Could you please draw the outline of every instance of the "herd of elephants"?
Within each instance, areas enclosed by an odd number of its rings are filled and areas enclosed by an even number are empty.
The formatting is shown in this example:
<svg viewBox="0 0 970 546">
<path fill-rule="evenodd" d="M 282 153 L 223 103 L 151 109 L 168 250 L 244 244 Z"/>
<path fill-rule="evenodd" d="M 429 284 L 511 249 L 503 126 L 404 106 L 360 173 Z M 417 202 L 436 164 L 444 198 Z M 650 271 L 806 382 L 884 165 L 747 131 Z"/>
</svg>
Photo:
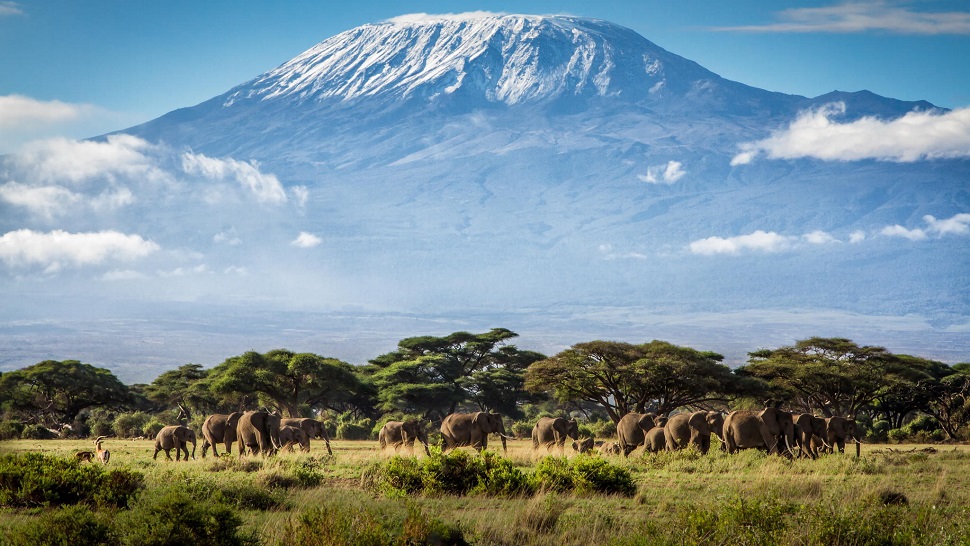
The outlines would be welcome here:
<svg viewBox="0 0 970 546">
<path fill-rule="evenodd" d="M 712 434 L 720 441 L 723 449 L 732 454 L 741 449 L 758 448 L 774 454 L 815 458 L 822 452 L 837 450 L 844 453 L 845 441 L 855 442 L 857 457 L 860 449 L 854 419 L 845 417 L 820 418 L 810 414 L 795 414 L 769 406 L 761 410 L 739 410 L 726 414 L 714 411 L 701 411 L 662 416 L 651 413 L 628 413 L 617 422 L 617 442 L 595 442 L 591 436 L 580 441 L 578 422 L 572 419 L 544 417 L 539 419 L 532 431 L 533 449 L 558 447 L 561 452 L 570 437 L 573 449 L 582 453 L 596 449 L 605 454 L 621 454 L 627 456 L 642 445 L 647 452 L 670 451 L 692 447 L 706 454 L 710 447 Z M 309 418 L 283 418 L 278 414 L 264 410 L 209 415 L 203 425 L 202 458 L 211 447 L 217 457 L 217 445 L 224 445 L 226 453 L 231 453 L 232 444 L 237 443 L 240 456 L 247 453 L 269 455 L 281 450 L 293 451 L 294 445 L 308 453 L 311 439 L 322 439 L 331 455 L 330 439 L 322 422 Z M 452 413 L 443 420 L 440 428 L 443 451 L 464 446 L 486 449 L 489 434 L 498 434 L 505 452 L 507 437 L 502 416 L 496 412 Z M 380 449 L 406 447 L 413 451 L 415 440 L 423 444 L 426 453 L 430 454 L 425 424 L 417 420 L 387 422 L 379 432 Z M 196 449 L 196 433 L 186 425 L 165 426 L 156 436 L 154 458 L 162 451 L 171 460 L 170 450 L 175 449 L 177 461 L 183 452 L 189 458 L 188 444 L 192 443 L 192 459 Z"/>
</svg>

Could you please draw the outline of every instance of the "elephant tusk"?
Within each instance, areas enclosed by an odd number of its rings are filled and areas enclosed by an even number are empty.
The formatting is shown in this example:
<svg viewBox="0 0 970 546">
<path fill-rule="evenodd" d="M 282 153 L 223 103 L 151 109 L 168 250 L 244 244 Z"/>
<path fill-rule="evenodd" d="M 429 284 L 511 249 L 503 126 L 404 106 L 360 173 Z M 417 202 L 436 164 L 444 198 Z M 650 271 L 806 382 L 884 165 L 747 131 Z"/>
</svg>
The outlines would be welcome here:
<svg viewBox="0 0 970 546">
<path fill-rule="evenodd" d="M 517 439 L 514 437 L 499 433 L 499 436 L 508 439 L 513 440 Z"/>
</svg>

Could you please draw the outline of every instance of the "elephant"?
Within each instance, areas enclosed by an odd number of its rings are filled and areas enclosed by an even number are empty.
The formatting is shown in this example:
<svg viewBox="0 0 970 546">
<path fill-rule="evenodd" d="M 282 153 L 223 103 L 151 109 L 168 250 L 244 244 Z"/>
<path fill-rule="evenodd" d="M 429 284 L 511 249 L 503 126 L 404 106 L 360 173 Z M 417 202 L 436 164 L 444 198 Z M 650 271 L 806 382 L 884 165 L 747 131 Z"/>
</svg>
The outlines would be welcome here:
<svg viewBox="0 0 970 546">
<path fill-rule="evenodd" d="M 176 452 L 176 461 L 181 460 L 181 452 L 184 451 L 185 455 L 185 460 L 189 460 L 189 453 L 186 444 L 189 443 L 193 444 L 192 458 L 195 459 L 196 442 L 196 435 L 194 431 L 182 425 L 170 425 L 162 428 L 156 436 L 155 443 L 155 449 L 152 460 L 156 459 L 158 451 L 164 451 L 167 459 L 172 461 L 169 451 L 174 448 Z"/>
<path fill-rule="evenodd" d="M 501 439 L 504 453 L 507 447 L 506 441 L 508 437 L 505 433 L 504 423 L 500 414 L 485 412 L 475 413 L 453 413 L 445 417 L 440 428 L 442 439 L 442 452 L 455 447 L 470 446 L 482 451 L 487 448 L 487 438 L 490 433 L 498 433 Z"/>
<path fill-rule="evenodd" d="M 855 419 L 851 417 L 846 417 L 834 416 L 826 419 L 826 437 L 829 445 L 834 450 L 837 446 L 839 453 L 844 453 L 844 449 L 846 440 L 854 441 L 856 446 L 856 457 L 860 456 L 861 452 L 861 444 L 858 439 L 857 432 L 857 425 Z"/>
<path fill-rule="evenodd" d="M 252 454 L 261 453 L 265 455 L 272 455 L 281 447 L 279 435 L 281 423 L 281 418 L 278 414 L 261 411 L 246 411 L 240 418 L 237 425 L 237 439 L 241 456 L 245 455 L 247 447 L 251 450 Z"/>
<path fill-rule="evenodd" d="M 622 451 L 619 443 L 615 442 L 601 443 L 597 448 L 600 453 L 604 455 L 619 455 Z"/>
<path fill-rule="evenodd" d="M 637 413 L 628 413 L 621 418 L 617 425 L 617 433 L 619 442 L 624 456 L 627 456 L 638 447 L 645 443 L 645 435 L 648 431 L 656 426 L 657 415 L 650 413 L 643 414 Z"/>
<path fill-rule="evenodd" d="M 671 416 L 663 428 L 665 441 L 666 449 L 672 451 L 683 449 L 689 446 L 693 446 L 704 455 L 708 452 L 710 445 L 710 436 L 712 432 L 712 424 L 716 423 L 719 412 L 698 411 L 691 413 L 682 413 Z"/>
<path fill-rule="evenodd" d="M 648 431 L 645 436 L 645 451 L 652 453 L 660 452 L 666 450 L 665 428 L 660 426 L 656 426 Z"/>
<path fill-rule="evenodd" d="M 238 421 L 242 414 L 239 412 L 234 412 L 230 414 L 217 414 L 209 415 L 203 424 L 202 431 L 203 438 L 202 449 L 202 457 L 205 458 L 208 448 L 212 446 L 213 456 L 219 457 L 216 447 L 217 444 L 224 443 L 226 453 L 231 453 L 231 445 L 237 441 L 236 430 Z"/>
<path fill-rule="evenodd" d="M 285 418 L 281 420 L 281 426 L 297 426 L 303 429 L 307 434 L 310 439 L 323 439 L 329 455 L 333 455 L 330 443 L 330 439 L 323 423 L 315 419 L 309 418 Z"/>
<path fill-rule="evenodd" d="M 763 447 L 771 454 L 783 452 L 787 455 L 792 456 L 792 447 L 795 443 L 794 424 L 791 413 L 781 410 L 776 407 L 767 407 L 759 412 L 748 410 L 741 410 L 733 412 L 725 419 L 723 427 L 725 444 L 729 453 L 734 453 L 739 449 L 758 447 Z"/>
<path fill-rule="evenodd" d="M 378 437 L 381 451 L 388 446 L 392 446 L 397 451 L 400 446 L 406 445 L 413 454 L 415 439 L 423 444 L 426 455 L 430 456 L 428 438 L 423 424 L 417 420 L 410 420 L 406 421 L 388 421 L 381 429 Z"/>
<path fill-rule="evenodd" d="M 806 413 L 800 414 L 793 414 L 792 417 L 795 427 L 796 437 L 796 442 L 799 448 L 799 454 L 808 456 L 813 459 L 817 459 L 819 445 L 826 441 L 826 424 L 825 419 Z"/>
<path fill-rule="evenodd" d="M 572 444 L 573 449 L 581 454 L 586 453 L 592 450 L 595 444 L 595 438 L 591 436 L 580 441 L 573 441 Z"/>
<path fill-rule="evenodd" d="M 294 452 L 293 445 L 298 444 L 302 452 L 310 452 L 310 446 L 309 435 L 300 427 L 290 425 L 280 426 L 279 433 L 280 449 L 286 449 L 290 452 Z"/>
<path fill-rule="evenodd" d="M 537 450 L 542 445 L 546 446 L 547 451 L 551 451 L 553 445 L 557 445 L 561 452 L 564 451 L 564 447 L 567 437 L 577 442 L 579 436 L 578 427 L 578 423 L 573 419 L 543 417 L 539 419 L 532 431 L 533 450 Z"/>
</svg>

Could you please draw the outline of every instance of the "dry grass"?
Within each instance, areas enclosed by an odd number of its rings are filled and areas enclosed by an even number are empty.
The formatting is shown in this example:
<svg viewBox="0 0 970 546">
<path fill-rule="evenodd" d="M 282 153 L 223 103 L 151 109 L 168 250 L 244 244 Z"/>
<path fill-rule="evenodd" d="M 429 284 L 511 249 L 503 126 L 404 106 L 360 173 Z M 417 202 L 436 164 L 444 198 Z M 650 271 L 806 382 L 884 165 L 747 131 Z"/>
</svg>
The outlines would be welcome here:
<svg viewBox="0 0 970 546">
<path fill-rule="evenodd" d="M 374 441 L 333 441 L 334 457 L 328 457 L 323 442 L 313 442 L 310 454 L 283 454 L 269 459 L 233 456 L 176 462 L 152 459 L 153 441 L 109 439 L 103 445 L 112 452 L 110 466 L 126 467 L 146 473 L 148 484 L 179 480 L 221 480 L 266 486 L 293 467 L 310 461 L 323 476 L 319 486 L 305 488 L 287 484 L 284 506 L 271 510 L 242 510 L 247 527 L 256 530 L 267 545 L 284 540 L 286 529 L 306 507 L 330 503 L 365 506 L 403 520 L 410 502 L 419 506 L 424 512 L 451 524 L 457 523 L 473 544 L 521 544 L 548 545 L 606 543 L 638 544 L 665 543 L 664 529 L 687 525 L 696 527 L 694 539 L 681 537 L 681 543 L 716 543 L 721 528 L 728 520 L 747 517 L 747 509 L 764 509 L 768 514 L 796 512 L 792 517 L 807 517 L 811 510 L 858 519 L 857 513 L 866 516 L 861 524 L 879 530 L 884 510 L 895 510 L 891 515 L 910 526 L 897 533 L 902 544 L 911 533 L 916 543 L 970 543 L 970 479 L 970 446 L 937 447 L 938 452 L 908 451 L 926 446 L 906 446 L 889 451 L 883 446 L 864 446 L 862 458 L 834 454 L 816 460 L 788 460 L 750 451 L 731 456 L 714 450 L 705 456 L 687 452 L 613 458 L 609 460 L 631 471 L 639 487 L 635 498 L 592 495 L 578 496 L 542 493 L 532 498 L 506 499 L 483 497 L 422 497 L 411 499 L 385 499 L 360 489 L 360 472 L 375 461 L 395 455 L 392 451 L 380 453 Z M 89 440 L 0 441 L 0 452 L 32 451 L 69 457 L 89 444 Z M 533 453 L 530 441 L 510 441 L 507 455 L 516 465 L 529 470 L 546 452 Z M 749 543 L 815 544 L 784 528 L 774 534 L 751 538 Z M 36 516 L 36 512 L 0 509 L 0 530 Z M 906 505 L 883 506 L 887 491 L 906 496 Z M 816 536 L 837 536 L 837 532 L 819 528 Z M 737 507 L 727 516 L 718 516 L 726 505 Z M 694 514 L 708 514 L 707 519 L 689 519 Z M 861 539 L 844 543 L 866 543 Z M 565 455 L 576 456 L 569 448 Z"/>
</svg>

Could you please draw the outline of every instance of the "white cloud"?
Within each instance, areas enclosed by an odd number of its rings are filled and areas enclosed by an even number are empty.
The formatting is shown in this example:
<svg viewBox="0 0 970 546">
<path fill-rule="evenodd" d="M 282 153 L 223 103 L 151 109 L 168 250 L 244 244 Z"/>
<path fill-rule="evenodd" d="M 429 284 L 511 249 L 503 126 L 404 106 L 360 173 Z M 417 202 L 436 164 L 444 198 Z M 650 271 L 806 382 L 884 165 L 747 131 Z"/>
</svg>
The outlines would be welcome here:
<svg viewBox="0 0 970 546">
<path fill-rule="evenodd" d="M 66 266 L 85 266 L 96 265 L 109 261 L 126 261 L 144 257 L 158 250 L 158 245 L 137 235 L 129 235 L 115 231 L 73 233 L 57 230 L 46 233 L 38 232 L 26 229 L 6 233 L 0 237 L 0 260 L 10 267 L 24 267 L 39 266 L 50 272 L 56 271 Z"/>
<path fill-rule="evenodd" d="M 767 24 L 716 28 L 716 30 L 756 32 L 802 33 L 812 32 L 841 33 L 855 33 L 871 31 L 878 31 L 902 34 L 922 34 L 927 35 L 950 34 L 970 34 L 970 13 L 962 11 L 938 12 L 916 11 L 898 4 L 898 2 L 874 1 L 849 1 L 832 6 L 788 9 L 778 12 L 778 22 Z"/>
<path fill-rule="evenodd" d="M 820 230 L 816 230 L 802 236 L 808 243 L 817 245 L 842 242 L 825 231 Z"/>
<path fill-rule="evenodd" d="M 259 202 L 270 203 L 283 203 L 287 201 L 285 190 L 275 175 L 260 172 L 258 163 L 254 161 L 241 161 L 230 158 L 225 159 L 211 158 L 202 154 L 184 153 L 182 157 L 182 168 L 186 173 L 199 175 L 214 180 L 233 180 L 253 194 Z"/>
<path fill-rule="evenodd" d="M 880 232 L 880 234 L 885 236 L 902 237 L 914 241 L 922 240 L 926 238 L 926 234 L 923 230 L 918 228 L 910 230 L 903 227 L 903 226 L 896 224 L 898 225 L 888 226 L 884 227 Z"/>
<path fill-rule="evenodd" d="M 145 140 L 129 135 L 109 135 L 105 141 L 81 141 L 59 138 L 37 141 L 27 144 L 16 154 L 9 157 L 10 164 L 21 172 L 29 174 L 32 182 L 39 184 L 62 182 L 77 184 L 95 179 L 113 181 L 122 178 L 136 178 L 154 180 L 171 178 L 157 165 L 157 148 Z"/>
<path fill-rule="evenodd" d="M 847 123 L 834 122 L 832 118 L 845 113 L 845 104 L 840 102 L 826 105 L 818 109 L 801 113 L 786 129 L 777 131 L 764 140 L 742 143 L 740 152 L 731 160 L 731 166 L 749 163 L 762 153 L 770 159 L 790 159 L 810 157 L 828 161 L 852 161 L 868 159 L 899 162 L 911 162 L 928 159 L 963 158 L 970 157 L 970 107 L 946 112 L 910 112 L 900 118 L 887 121 L 874 118 L 865 118 Z"/>
<path fill-rule="evenodd" d="M 655 184 L 661 183 L 673 184 L 682 178 L 686 173 L 681 162 L 671 160 L 665 165 L 657 165 L 649 167 L 646 174 L 637 177 L 642 181 Z"/>
<path fill-rule="evenodd" d="M 704 255 L 723 254 L 736 254 L 746 250 L 765 252 L 777 252 L 790 248 L 793 241 L 792 237 L 780 235 L 774 232 L 767 232 L 759 230 L 749 234 L 726 238 L 714 236 L 690 242 L 689 248 L 692 253 Z"/>
<path fill-rule="evenodd" d="M 865 232 L 861 230 L 858 230 L 851 233 L 849 237 L 849 242 L 853 244 L 864 242 L 867 236 Z"/>
<path fill-rule="evenodd" d="M 308 202 L 309 194 L 308 188 L 305 186 L 295 186 L 289 189 L 296 201 L 297 206 L 301 208 L 305 207 L 306 203 Z"/>
<path fill-rule="evenodd" d="M 947 234 L 955 234 L 964 235 L 970 233 L 970 214 L 966 213 L 959 213 L 948 219 L 937 220 L 933 215 L 925 215 L 923 219 L 928 225 L 929 231 L 937 233 L 941 236 Z"/>
<path fill-rule="evenodd" d="M 0 1 L 0 16 L 20 15 L 25 14 L 17 2 L 9 1 Z"/>
<path fill-rule="evenodd" d="M 248 272 L 247 268 L 243 267 L 235 266 L 230 266 L 224 269 L 224 274 L 229 275 L 244 276 L 248 276 Z"/>
<path fill-rule="evenodd" d="M 322 239 L 315 235 L 305 232 L 300 232 L 296 239 L 291 242 L 291 245 L 302 248 L 311 248 L 319 245 L 322 243 Z"/>
<path fill-rule="evenodd" d="M 58 185 L 35 187 L 11 181 L 0 186 L 0 200 L 5 201 L 13 205 L 26 208 L 34 214 L 50 219 L 78 203 L 83 198 L 78 194 Z"/>
<path fill-rule="evenodd" d="M 0 96 L 0 130 L 8 130 L 25 125 L 48 124 L 54 124 L 74 121 L 97 110 L 94 106 L 85 104 L 72 104 L 59 101 L 42 101 L 20 95 Z M 3 4 L 0 2 L 0 15 L 3 15 Z"/>
</svg>

